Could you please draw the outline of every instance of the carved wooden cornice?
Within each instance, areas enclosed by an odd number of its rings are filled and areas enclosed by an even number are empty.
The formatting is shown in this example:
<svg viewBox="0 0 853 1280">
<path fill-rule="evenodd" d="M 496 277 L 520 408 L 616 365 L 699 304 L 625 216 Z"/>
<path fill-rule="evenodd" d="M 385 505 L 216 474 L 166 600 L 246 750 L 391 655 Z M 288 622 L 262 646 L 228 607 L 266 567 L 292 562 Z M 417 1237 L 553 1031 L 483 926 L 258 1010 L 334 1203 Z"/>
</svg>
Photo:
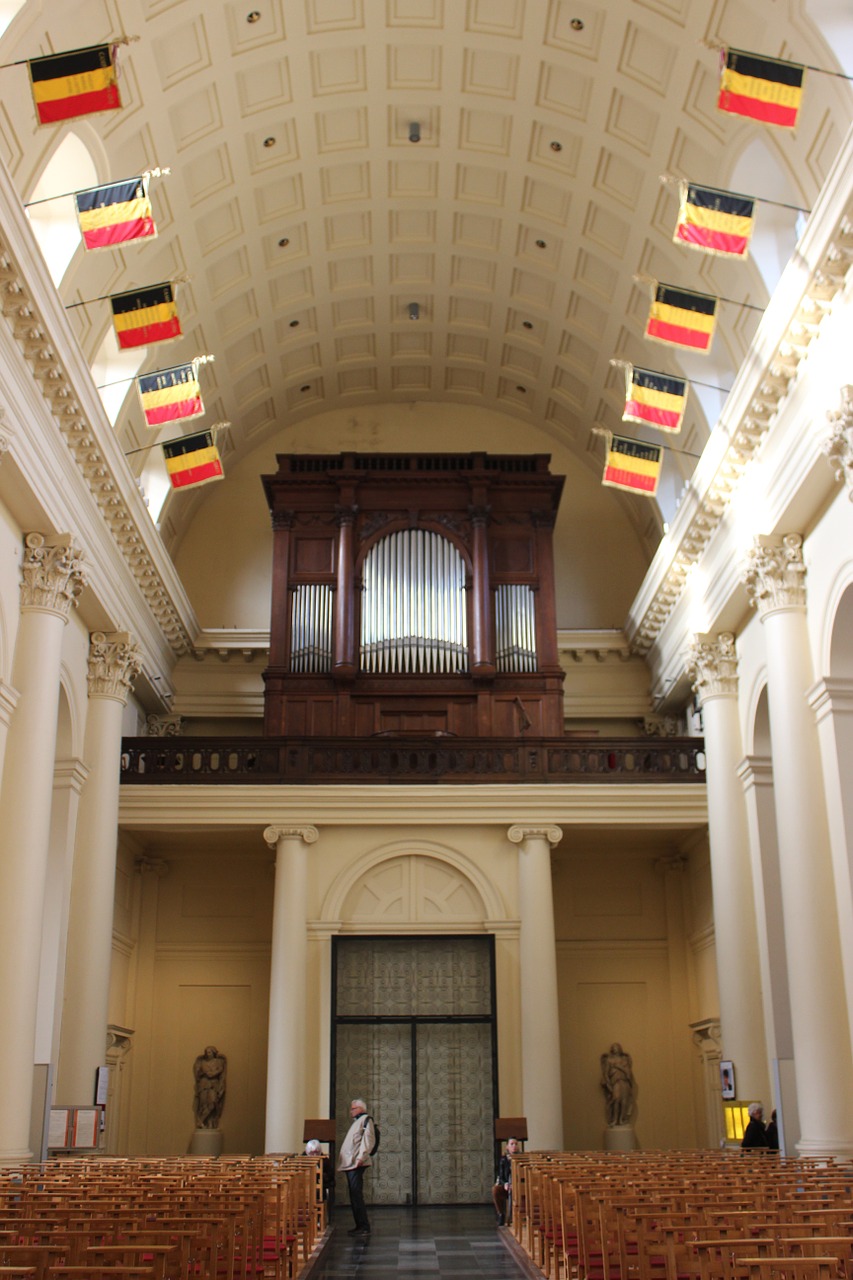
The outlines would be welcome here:
<svg viewBox="0 0 853 1280">
<path fill-rule="evenodd" d="M 812 274 L 799 303 L 764 370 L 753 375 L 754 384 L 738 423 L 730 428 L 730 441 L 705 492 L 697 495 L 697 507 L 681 535 L 680 542 L 630 636 L 631 650 L 644 657 L 654 645 L 682 594 L 692 565 L 700 558 L 719 525 L 747 467 L 763 443 L 799 373 L 800 367 L 824 319 L 842 288 L 853 261 L 853 216 L 844 214 Z"/>
<path fill-rule="evenodd" d="M 7 239 L 0 232 L 0 311 L 66 444 L 117 547 L 124 558 L 146 602 L 173 651 L 179 655 L 191 650 L 191 640 L 160 573 L 147 549 L 136 518 L 121 494 L 129 482 L 129 476 L 119 476 L 105 455 L 86 416 L 70 376 L 48 335 L 48 326 Z"/>
</svg>

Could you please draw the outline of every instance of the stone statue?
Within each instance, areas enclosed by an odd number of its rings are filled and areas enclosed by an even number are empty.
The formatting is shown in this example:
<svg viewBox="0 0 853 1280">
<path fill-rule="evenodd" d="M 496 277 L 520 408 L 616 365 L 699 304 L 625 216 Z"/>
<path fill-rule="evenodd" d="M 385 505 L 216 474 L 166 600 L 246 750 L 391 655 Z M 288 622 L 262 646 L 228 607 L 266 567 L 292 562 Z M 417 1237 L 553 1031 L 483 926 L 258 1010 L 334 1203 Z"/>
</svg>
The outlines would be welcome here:
<svg viewBox="0 0 853 1280">
<path fill-rule="evenodd" d="M 621 1044 L 613 1043 L 608 1052 L 601 1055 L 601 1086 L 605 1095 L 608 1127 L 629 1125 L 633 1116 L 636 1084 L 633 1073 L 631 1056 L 623 1051 Z"/>
<path fill-rule="evenodd" d="M 195 1059 L 193 1073 L 195 1083 L 193 1108 L 196 1120 L 196 1129 L 218 1129 L 225 1099 L 227 1059 L 215 1046 L 207 1046 L 202 1054 Z"/>
</svg>

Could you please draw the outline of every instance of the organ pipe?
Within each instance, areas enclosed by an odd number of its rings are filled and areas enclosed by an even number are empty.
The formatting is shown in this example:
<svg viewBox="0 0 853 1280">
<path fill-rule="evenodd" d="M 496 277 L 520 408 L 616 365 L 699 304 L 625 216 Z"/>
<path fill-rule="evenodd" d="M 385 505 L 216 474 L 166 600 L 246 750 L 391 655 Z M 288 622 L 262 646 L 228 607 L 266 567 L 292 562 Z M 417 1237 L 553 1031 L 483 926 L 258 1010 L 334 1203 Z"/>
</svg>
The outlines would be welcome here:
<svg viewBox="0 0 853 1280">
<path fill-rule="evenodd" d="M 464 560 L 450 540 L 430 530 L 404 529 L 386 536 L 373 546 L 364 561 L 361 633 L 361 670 L 370 673 L 456 673 L 468 670 L 468 658 Z"/>
</svg>

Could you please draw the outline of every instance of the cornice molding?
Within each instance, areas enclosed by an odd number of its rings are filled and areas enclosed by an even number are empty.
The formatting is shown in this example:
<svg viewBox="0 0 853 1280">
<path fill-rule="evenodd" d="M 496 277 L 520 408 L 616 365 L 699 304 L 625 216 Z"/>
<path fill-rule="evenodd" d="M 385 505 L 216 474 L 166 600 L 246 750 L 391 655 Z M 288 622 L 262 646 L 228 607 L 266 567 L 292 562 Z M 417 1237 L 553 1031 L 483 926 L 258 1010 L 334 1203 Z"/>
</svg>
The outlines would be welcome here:
<svg viewBox="0 0 853 1280">
<path fill-rule="evenodd" d="M 208 830 L 235 824 L 241 827 L 320 827 L 369 823 L 382 827 L 435 826 L 435 814 L 441 812 L 443 824 L 541 827 L 583 825 L 612 828 L 642 826 L 685 831 L 707 825 L 707 797 L 705 784 L 647 784 L 609 784 L 524 786 L 508 785 L 449 786 L 366 785 L 293 787 L 223 785 L 214 787 L 135 785 L 121 787 L 119 824 L 123 831 L 164 825 L 173 830 Z"/>
<path fill-rule="evenodd" d="M 103 521 L 170 648 L 179 655 L 192 650 L 189 628 L 174 598 L 176 581 L 167 583 L 162 568 L 171 564 L 164 550 L 160 566 L 151 550 L 160 541 L 104 414 L 89 371 L 84 362 L 21 205 L 7 172 L 0 166 L 0 201 L 4 210 L 4 223 L 0 231 L 0 313 L 30 372 L 33 381 L 57 427 Z M 18 437 L 5 429 L 1 432 L 12 457 L 21 446 Z"/>
</svg>

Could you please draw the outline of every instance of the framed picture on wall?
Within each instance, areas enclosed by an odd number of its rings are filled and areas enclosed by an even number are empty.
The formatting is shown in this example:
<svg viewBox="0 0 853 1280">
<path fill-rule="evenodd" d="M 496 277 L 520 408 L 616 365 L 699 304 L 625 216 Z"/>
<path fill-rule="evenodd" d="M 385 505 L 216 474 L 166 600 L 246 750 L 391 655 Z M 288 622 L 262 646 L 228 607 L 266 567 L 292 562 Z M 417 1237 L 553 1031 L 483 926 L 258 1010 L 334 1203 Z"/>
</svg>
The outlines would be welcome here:
<svg viewBox="0 0 853 1280">
<path fill-rule="evenodd" d="M 724 1100 L 732 1100 L 736 1098 L 735 1078 L 733 1064 L 731 1061 L 721 1060 L 720 1065 L 721 1095 Z"/>
</svg>

